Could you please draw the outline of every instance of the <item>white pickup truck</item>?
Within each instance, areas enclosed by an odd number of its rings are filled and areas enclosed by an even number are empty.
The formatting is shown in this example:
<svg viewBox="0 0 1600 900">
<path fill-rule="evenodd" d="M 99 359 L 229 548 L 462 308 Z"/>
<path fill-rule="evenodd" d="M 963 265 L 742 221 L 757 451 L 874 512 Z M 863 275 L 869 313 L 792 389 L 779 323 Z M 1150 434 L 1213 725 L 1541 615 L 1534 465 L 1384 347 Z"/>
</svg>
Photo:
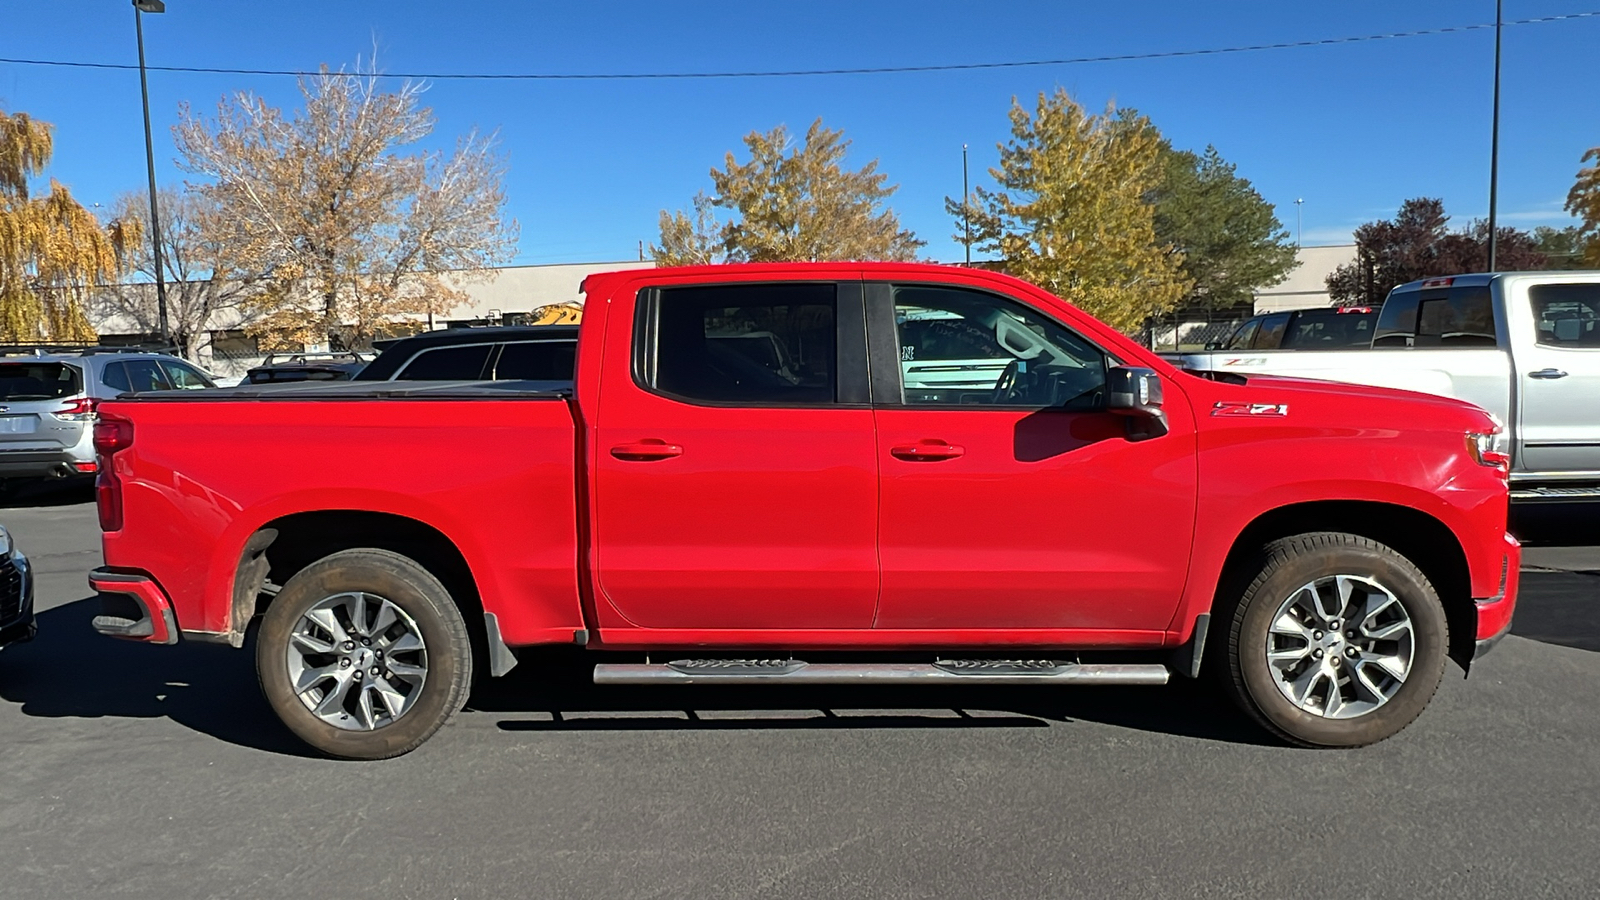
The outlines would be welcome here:
<svg viewBox="0 0 1600 900">
<path fill-rule="evenodd" d="M 1418 280 L 1395 288 L 1388 296 L 1374 329 L 1371 347 L 1340 351 L 1252 351 L 1226 350 L 1166 355 L 1179 365 L 1194 370 L 1295 376 L 1405 389 L 1467 400 L 1495 414 L 1507 426 L 1506 449 L 1512 456 L 1512 497 L 1515 501 L 1600 499 L 1600 271 L 1476 274 Z"/>
</svg>

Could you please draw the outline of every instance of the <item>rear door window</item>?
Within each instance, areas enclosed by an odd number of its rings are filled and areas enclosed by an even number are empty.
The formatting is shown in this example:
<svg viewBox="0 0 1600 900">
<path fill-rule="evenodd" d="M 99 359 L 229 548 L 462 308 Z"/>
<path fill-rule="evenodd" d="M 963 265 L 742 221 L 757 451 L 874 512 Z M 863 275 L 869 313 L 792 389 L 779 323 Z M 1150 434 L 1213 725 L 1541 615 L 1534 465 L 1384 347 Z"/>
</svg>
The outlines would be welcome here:
<svg viewBox="0 0 1600 900">
<path fill-rule="evenodd" d="M 492 378 L 499 380 L 569 381 L 574 379 L 576 342 L 572 341 L 530 341 L 504 344 L 496 363 Z"/>
<path fill-rule="evenodd" d="M 141 392 L 170 390 L 172 386 L 155 361 L 150 359 L 127 360 L 122 363 L 128 376 L 131 391 L 136 393 Z"/>
<path fill-rule="evenodd" d="M 474 381 L 482 379 L 489 356 L 495 345 L 484 343 L 471 345 L 424 350 L 411 359 L 396 376 L 396 380 L 445 381 L 465 380 Z"/>
<path fill-rule="evenodd" d="M 1498 343 L 1490 289 L 1485 285 L 1464 285 L 1440 289 L 1397 291 L 1391 293 L 1380 314 L 1373 346 L 1428 348 L 1492 347 Z"/>
<path fill-rule="evenodd" d="M 1536 340 L 1539 345 L 1564 348 L 1600 349 L 1600 284 L 1549 284 L 1530 287 L 1530 295 L 1536 327 Z"/>
<path fill-rule="evenodd" d="M 47 362 L 0 362 L 0 400 L 11 401 L 30 401 L 51 400 L 73 396 L 81 392 L 83 384 L 80 371 L 75 367 L 61 363 Z"/>
<path fill-rule="evenodd" d="M 1280 349 L 1289 320 L 1289 313 L 1282 313 L 1267 316 L 1262 320 L 1260 329 L 1253 343 L 1253 349 L 1262 350 L 1271 350 Z"/>
</svg>

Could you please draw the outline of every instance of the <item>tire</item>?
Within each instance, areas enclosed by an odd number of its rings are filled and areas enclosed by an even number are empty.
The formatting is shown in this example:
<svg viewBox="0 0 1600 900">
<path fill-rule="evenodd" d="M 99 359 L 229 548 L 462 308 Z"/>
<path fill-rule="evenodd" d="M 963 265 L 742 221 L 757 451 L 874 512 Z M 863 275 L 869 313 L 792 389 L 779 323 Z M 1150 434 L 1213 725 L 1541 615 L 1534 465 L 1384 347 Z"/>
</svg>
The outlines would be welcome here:
<svg viewBox="0 0 1600 900">
<path fill-rule="evenodd" d="M 441 583 L 414 560 L 387 550 L 354 548 L 318 560 L 289 579 L 268 608 L 258 631 L 256 650 L 257 671 L 264 696 L 285 725 L 310 746 L 329 757 L 366 760 L 396 757 L 417 748 L 464 706 L 472 679 L 470 640 L 460 612 Z"/>
<path fill-rule="evenodd" d="M 1398 733 L 1418 717 L 1433 697 L 1442 679 L 1449 643 L 1447 619 L 1437 594 L 1423 573 L 1397 551 L 1370 539 L 1347 533 L 1321 532 L 1293 536 L 1269 543 L 1235 583 L 1243 585 L 1216 618 L 1222 627 L 1221 657 L 1212 668 L 1235 703 L 1267 731 L 1293 745 L 1322 748 L 1347 748 L 1372 744 Z"/>
</svg>

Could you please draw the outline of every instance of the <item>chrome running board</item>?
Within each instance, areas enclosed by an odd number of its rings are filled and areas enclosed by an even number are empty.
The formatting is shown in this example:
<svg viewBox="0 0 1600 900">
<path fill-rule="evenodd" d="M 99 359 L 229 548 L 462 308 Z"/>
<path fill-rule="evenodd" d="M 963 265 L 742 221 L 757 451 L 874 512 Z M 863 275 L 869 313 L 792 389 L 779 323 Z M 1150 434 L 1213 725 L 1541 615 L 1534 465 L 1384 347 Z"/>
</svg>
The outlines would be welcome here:
<svg viewBox="0 0 1600 900">
<path fill-rule="evenodd" d="M 930 664 L 904 663 L 860 664 L 811 664 L 798 660 L 720 659 L 684 660 L 660 664 L 597 664 L 594 670 L 594 684 L 608 685 L 717 684 L 838 684 L 891 685 L 924 683 L 1154 685 L 1167 684 L 1171 672 L 1160 664 L 1084 664 L 1046 660 L 940 660 Z"/>
</svg>

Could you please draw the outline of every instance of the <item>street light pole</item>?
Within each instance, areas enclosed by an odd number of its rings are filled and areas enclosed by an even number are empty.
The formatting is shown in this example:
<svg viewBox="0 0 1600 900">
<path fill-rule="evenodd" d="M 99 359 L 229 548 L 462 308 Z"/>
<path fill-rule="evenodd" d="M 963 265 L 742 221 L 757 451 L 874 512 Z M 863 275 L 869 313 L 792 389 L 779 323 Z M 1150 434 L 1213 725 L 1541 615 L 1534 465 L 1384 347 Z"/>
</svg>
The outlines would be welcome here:
<svg viewBox="0 0 1600 900">
<path fill-rule="evenodd" d="M 137 39 L 148 175 L 152 248 L 158 306 L 159 328 L 162 341 L 170 347 L 171 340 L 161 247 L 162 247 L 157 196 L 144 50 L 142 36 L 142 14 L 147 13 L 164 13 L 164 0 L 132 0 L 135 11 Z"/>
<path fill-rule="evenodd" d="M 1503 25 L 1503 0 L 1496 0 L 1497 11 L 1496 18 L 1491 153 L 1491 162 L 1488 225 L 1488 272 L 1497 271 L 1497 228 L 1496 223 L 1497 201 L 1497 176 L 1500 106 L 1501 68 L 1501 40 Z"/>
<path fill-rule="evenodd" d="M 971 262 L 971 245 L 968 189 L 968 145 L 963 143 L 963 205 L 962 210 L 963 216 L 965 256 L 965 265 L 970 268 Z"/>
<path fill-rule="evenodd" d="M 1305 202 L 1303 198 L 1298 198 L 1294 201 L 1296 206 L 1297 217 L 1296 246 L 1299 250 L 1302 246 L 1302 238 L 1303 224 L 1302 211 L 1303 203 Z"/>
</svg>

